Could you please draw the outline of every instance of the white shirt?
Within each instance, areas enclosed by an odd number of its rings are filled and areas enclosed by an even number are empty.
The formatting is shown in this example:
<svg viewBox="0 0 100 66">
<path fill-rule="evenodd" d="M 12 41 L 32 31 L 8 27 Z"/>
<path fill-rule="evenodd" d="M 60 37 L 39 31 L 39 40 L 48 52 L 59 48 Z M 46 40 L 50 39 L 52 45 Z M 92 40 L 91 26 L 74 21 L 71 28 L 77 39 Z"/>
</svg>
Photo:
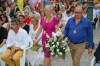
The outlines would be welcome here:
<svg viewBox="0 0 100 66">
<path fill-rule="evenodd" d="M 95 15 L 99 16 L 99 14 L 100 10 L 98 9 L 93 9 L 93 19 L 97 16 Z"/>
<path fill-rule="evenodd" d="M 32 23 L 30 26 L 29 36 L 30 36 L 32 40 L 34 40 L 38 30 L 40 26 L 39 24 L 38 28 L 34 31 L 33 29 L 34 25 Z M 41 32 L 38 38 L 38 40 L 41 36 L 42 38 L 42 32 Z M 37 43 L 40 45 L 42 44 L 41 40 Z"/>
<path fill-rule="evenodd" d="M 11 46 L 15 46 L 20 48 L 23 49 L 27 49 L 28 47 L 29 42 L 28 38 L 28 34 L 27 33 L 24 29 L 20 28 L 19 29 L 19 30 L 17 34 L 12 30 L 9 31 L 7 41 L 6 40 L 7 47 Z"/>
<path fill-rule="evenodd" d="M 70 15 L 69 17 L 67 16 L 63 18 L 62 19 L 65 25 L 66 23 L 67 25 L 68 20 L 72 17 Z"/>
<path fill-rule="evenodd" d="M 8 24 L 9 23 L 5 23 L 1 26 L 5 28 L 6 28 Z"/>
<path fill-rule="evenodd" d="M 63 12 L 62 13 L 62 18 L 66 17 L 66 11 L 65 11 Z"/>
</svg>

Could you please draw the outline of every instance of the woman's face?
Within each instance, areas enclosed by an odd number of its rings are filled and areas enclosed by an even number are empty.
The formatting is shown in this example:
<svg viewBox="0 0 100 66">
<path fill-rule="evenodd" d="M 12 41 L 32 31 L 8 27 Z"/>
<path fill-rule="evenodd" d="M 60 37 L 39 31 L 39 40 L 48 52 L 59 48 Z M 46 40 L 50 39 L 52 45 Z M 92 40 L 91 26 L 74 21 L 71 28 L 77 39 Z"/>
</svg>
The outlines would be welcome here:
<svg viewBox="0 0 100 66">
<path fill-rule="evenodd" d="M 18 13 L 16 16 L 18 19 L 20 14 L 21 16 L 22 14 L 22 13 Z"/>
<path fill-rule="evenodd" d="M 33 25 L 37 25 L 36 19 L 35 21 L 34 18 L 31 18 L 31 22 Z"/>
<path fill-rule="evenodd" d="M 45 16 L 44 12 L 41 12 L 41 17 L 44 17 Z"/>
<path fill-rule="evenodd" d="M 24 23 L 25 19 L 21 16 L 19 17 L 20 23 Z"/>
<path fill-rule="evenodd" d="M 51 12 L 50 8 L 45 8 L 45 14 L 46 16 L 50 16 L 52 11 Z"/>
<path fill-rule="evenodd" d="M 60 13 L 59 15 L 58 13 L 57 18 L 61 19 L 62 18 Z"/>
<path fill-rule="evenodd" d="M 1 16 L 3 24 L 4 23 L 6 22 L 6 18 L 3 16 Z"/>
<path fill-rule="evenodd" d="M 29 12 L 24 12 L 24 14 L 26 17 L 29 16 Z"/>
<path fill-rule="evenodd" d="M 58 8 L 58 4 L 56 4 L 56 8 Z"/>
</svg>

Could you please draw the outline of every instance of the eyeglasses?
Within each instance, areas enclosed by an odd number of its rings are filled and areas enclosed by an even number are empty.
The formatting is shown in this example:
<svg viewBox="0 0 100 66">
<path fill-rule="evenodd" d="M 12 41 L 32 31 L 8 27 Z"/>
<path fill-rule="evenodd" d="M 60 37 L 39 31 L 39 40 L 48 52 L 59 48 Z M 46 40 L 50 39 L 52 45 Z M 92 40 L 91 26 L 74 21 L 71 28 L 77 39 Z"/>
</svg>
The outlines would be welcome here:
<svg viewBox="0 0 100 66">
<path fill-rule="evenodd" d="M 81 14 L 83 12 L 73 12 L 76 14 Z"/>
</svg>

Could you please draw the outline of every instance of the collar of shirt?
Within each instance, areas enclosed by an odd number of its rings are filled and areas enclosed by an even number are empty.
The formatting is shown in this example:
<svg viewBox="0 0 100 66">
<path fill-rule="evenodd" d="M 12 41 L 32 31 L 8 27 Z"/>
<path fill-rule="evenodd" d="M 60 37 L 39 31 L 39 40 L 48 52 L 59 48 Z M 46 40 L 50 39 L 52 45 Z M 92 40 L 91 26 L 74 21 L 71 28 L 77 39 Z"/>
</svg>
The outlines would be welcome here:
<svg viewBox="0 0 100 66">
<path fill-rule="evenodd" d="M 84 17 L 83 15 L 80 21 L 80 22 L 84 22 Z M 73 17 L 73 21 L 75 22 L 75 17 Z"/>
</svg>

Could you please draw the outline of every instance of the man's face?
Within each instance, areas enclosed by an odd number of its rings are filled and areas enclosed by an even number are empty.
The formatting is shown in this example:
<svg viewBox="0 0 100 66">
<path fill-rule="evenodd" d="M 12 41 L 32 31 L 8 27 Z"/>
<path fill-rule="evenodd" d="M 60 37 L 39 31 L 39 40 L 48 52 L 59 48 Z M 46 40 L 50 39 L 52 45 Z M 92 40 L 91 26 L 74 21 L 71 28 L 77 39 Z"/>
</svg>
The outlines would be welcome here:
<svg viewBox="0 0 100 66">
<path fill-rule="evenodd" d="M 11 23 L 11 27 L 14 31 L 15 30 L 18 28 L 18 25 L 14 22 Z"/>
<path fill-rule="evenodd" d="M 80 19 L 82 17 L 83 13 L 82 12 L 82 8 L 80 7 L 76 7 L 74 11 L 75 17 L 76 19 Z"/>
</svg>

